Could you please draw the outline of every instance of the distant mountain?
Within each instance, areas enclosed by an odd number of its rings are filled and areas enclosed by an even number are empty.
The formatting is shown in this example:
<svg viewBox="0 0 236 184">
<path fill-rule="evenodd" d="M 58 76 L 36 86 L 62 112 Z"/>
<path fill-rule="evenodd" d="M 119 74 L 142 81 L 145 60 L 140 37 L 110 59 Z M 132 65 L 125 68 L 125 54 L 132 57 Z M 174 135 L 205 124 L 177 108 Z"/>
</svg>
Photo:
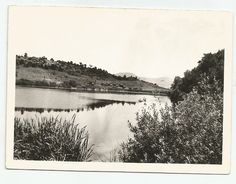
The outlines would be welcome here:
<svg viewBox="0 0 236 184">
<path fill-rule="evenodd" d="M 121 72 L 114 75 L 118 76 L 125 77 L 123 76 L 130 77 L 136 77 L 141 80 L 147 82 L 155 84 L 161 87 L 168 88 L 170 88 L 173 81 L 172 79 L 168 77 L 164 77 L 154 78 L 141 77 L 129 72 Z"/>
<path fill-rule="evenodd" d="M 142 77 L 138 79 L 148 82 L 152 82 L 150 83 L 156 84 L 161 87 L 168 88 L 170 88 L 172 83 L 173 83 L 173 80 L 172 79 L 167 77 L 153 78 L 148 78 Z"/>
<path fill-rule="evenodd" d="M 128 77 L 139 77 L 134 74 L 129 72 L 121 72 L 114 75 L 123 77 L 125 76 Z"/>
</svg>

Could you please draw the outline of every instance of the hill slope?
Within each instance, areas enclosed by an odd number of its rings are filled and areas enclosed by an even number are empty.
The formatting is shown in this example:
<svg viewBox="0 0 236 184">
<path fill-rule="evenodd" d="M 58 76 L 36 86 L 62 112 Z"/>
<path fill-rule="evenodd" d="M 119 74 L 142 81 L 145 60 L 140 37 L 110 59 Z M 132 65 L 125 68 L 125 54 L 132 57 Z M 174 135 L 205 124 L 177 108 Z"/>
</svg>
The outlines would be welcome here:
<svg viewBox="0 0 236 184">
<path fill-rule="evenodd" d="M 163 88 L 151 83 L 140 80 L 136 77 L 131 76 L 129 77 L 124 77 L 118 76 L 111 74 L 104 70 L 100 69 L 96 67 L 90 66 L 89 67 L 82 63 L 78 64 L 72 62 L 56 61 L 52 59 L 49 60 L 45 57 L 28 57 L 26 53 L 24 56 L 16 56 L 16 84 L 21 85 L 47 87 L 60 88 L 64 88 L 76 90 L 92 91 L 111 92 L 125 92 L 148 93 L 152 93 L 156 92 L 164 94 L 168 94 L 168 89 Z"/>
</svg>

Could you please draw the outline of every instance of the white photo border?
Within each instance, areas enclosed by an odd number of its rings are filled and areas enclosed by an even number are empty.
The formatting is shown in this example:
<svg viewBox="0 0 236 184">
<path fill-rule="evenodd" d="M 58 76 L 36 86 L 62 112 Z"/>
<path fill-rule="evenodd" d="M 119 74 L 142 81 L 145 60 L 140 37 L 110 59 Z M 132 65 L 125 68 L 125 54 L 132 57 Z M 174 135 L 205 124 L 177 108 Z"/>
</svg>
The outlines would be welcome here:
<svg viewBox="0 0 236 184">
<path fill-rule="evenodd" d="M 227 44 L 225 48 L 224 73 L 224 99 L 223 130 L 223 140 L 222 163 L 221 165 L 207 164 L 170 164 L 148 163 L 135 163 L 103 162 L 75 162 L 53 161 L 36 161 L 14 160 L 13 154 L 14 150 L 14 123 L 15 101 L 15 89 L 16 55 L 14 39 L 14 24 L 16 23 L 14 20 L 14 12 L 20 8 L 29 8 L 29 6 L 9 6 L 8 13 L 8 47 L 7 80 L 7 102 L 6 141 L 6 168 L 11 169 L 22 169 L 45 170 L 57 170 L 80 171 L 95 171 L 128 172 L 150 172 L 173 173 L 193 173 L 216 174 L 230 174 L 231 137 L 232 95 L 232 21 L 232 13 L 224 11 L 202 11 L 198 10 L 197 11 L 207 13 L 212 13 L 216 16 L 224 16 L 226 22 L 228 27 L 227 40 Z M 138 9 L 141 11 L 169 11 L 178 13 L 180 11 L 186 11 L 184 10 L 164 10 L 142 9 Z M 71 7 L 62 7 L 70 11 Z M 92 8 L 90 7 L 77 7 L 79 12 L 79 8 Z M 194 10 L 186 10 L 189 12 L 197 12 Z M 122 10 L 123 8 L 111 8 Z M 50 7 L 54 9 L 58 7 Z M 133 9 L 130 8 L 126 11 Z M 106 10 L 107 8 L 102 8 Z"/>
</svg>

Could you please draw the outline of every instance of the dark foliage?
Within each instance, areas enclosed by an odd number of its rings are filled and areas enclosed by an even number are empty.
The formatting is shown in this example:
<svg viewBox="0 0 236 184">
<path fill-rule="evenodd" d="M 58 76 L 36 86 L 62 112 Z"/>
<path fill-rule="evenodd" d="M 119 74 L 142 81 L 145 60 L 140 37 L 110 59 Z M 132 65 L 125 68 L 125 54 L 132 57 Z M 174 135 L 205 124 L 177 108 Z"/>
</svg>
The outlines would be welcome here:
<svg viewBox="0 0 236 184">
<path fill-rule="evenodd" d="M 32 86 L 39 86 L 46 87 L 44 86 L 51 87 L 55 87 L 57 86 L 55 82 L 48 81 L 44 80 L 40 81 L 33 81 L 25 79 L 18 79 L 20 80 L 16 80 L 16 85 Z"/>
<path fill-rule="evenodd" d="M 198 88 L 194 87 L 193 91 L 183 97 L 184 99 L 175 106 L 171 107 L 167 106 L 159 112 L 156 107 L 155 104 L 147 109 L 145 108 L 137 115 L 136 119 L 137 123 L 134 125 L 130 123 L 129 124 L 130 129 L 133 134 L 133 138 L 130 138 L 127 142 L 122 144 L 119 154 L 121 160 L 125 162 L 134 162 L 138 163 L 142 162 L 147 163 L 180 163 L 203 164 L 222 164 L 222 143 L 223 121 L 223 94 L 221 88 L 220 82 L 213 79 L 214 84 L 209 84 L 209 77 L 207 80 L 203 79 Z M 213 88 L 216 90 L 213 92 Z"/>
<path fill-rule="evenodd" d="M 174 81 L 171 87 L 170 99 L 174 104 L 182 100 L 184 96 L 192 90 L 194 86 L 197 86 L 197 83 L 201 81 L 203 77 L 209 77 L 209 82 L 213 84 L 213 79 L 215 79 L 220 82 L 222 88 L 223 90 L 224 70 L 224 50 L 221 50 L 214 54 L 210 53 L 208 54 L 204 54 L 204 57 L 198 62 L 198 66 L 193 69 L 190 72 L 189 70 L 184 73 L 184 77 L 175 77 Z"/>
<path fill-rule="evenodd" d="M 71 88 L 72 86 L 72 88 L 77 86 L 77 85 L 76 81 L 72 80 L 68 80 L 70 81 L 64 81 L 62 85 L 63 87 L 67 88 Z"/>
<path fill-rule="evenodd" d="M 138 113 L 136 119 L 137 123 L 135 125 L 128 123 L 133 136 L 128 141 L 122 144 L 119 153 L 119 159 L 125 162 L 166 163 L 180 163 L 203 164 L 222 164 L 222 148 L 223 118 L 223 81 L 224 59 L 224 51 L 222 50 L 214 54 L 205 54 L 197 67 L 190 71 L 186 71 L 183 78 L 176 77 L 172 86 L 171 100 L 175 104 L 171 107 L 167 106 L 159 111 L 158 111 L 155 104 L 148 108 L 144 108 L 141 113 Z"/>
</svg>

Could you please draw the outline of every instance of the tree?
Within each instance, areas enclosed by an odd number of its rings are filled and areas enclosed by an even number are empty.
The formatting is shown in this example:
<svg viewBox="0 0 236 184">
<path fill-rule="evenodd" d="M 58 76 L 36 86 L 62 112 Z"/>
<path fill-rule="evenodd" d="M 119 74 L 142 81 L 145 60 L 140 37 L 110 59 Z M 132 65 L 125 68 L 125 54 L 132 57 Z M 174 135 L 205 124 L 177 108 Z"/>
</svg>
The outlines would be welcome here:
<svg viewBox="0 0 236 184">
<path fill-rule="evenodd" d="M 77 85 L 76 81 L 73 80 L 69 80 L 69 86 L 72 87 L 76 87 Z"/>
<path fill-rule="evenodd" d="M 204 75 L 208 77 L 209 77 L 209 82 L 212 83 L 214 78 L 220 82 L 223 89 L 224 71 L 224 50 L 221 50 L 216 53 L 212 54 L 213 53 L 204 54 L 203 58 L 199 61 L 198 62 L 198 66 L 191 70 L 192 71 L 188 70 L 184 73 L 184 77 L 180 78 L 181 77 L 175 78 L 175 79 L 171 87 L 170 99 L 174 104 L 182 100 L 183 100 L 183 95 L 184 95 L 190 92 L 196 86 L 198 82 L 202 80 L 202 76 Z"/>
<path fill-rule="evenodd" d="M 183 99 L 183 95 L 185 94 L 182 89 L 182 87 L 181 89 L 183 83 L 182 78 L 177 76 L 178 77 L 175 77 L 174 81 L 171 87 L 172 91 L 171 90 L 170 98 L 172 102 L 177 103 L 178 101 L 182 101 Z"/>
<path fill-rule="evenodd" d="M 129 124 L 130 129 L 134 136 L 121 145 L 121 149 L 119 153 L 120 159 L 125 162 L 175 163 L 220 164 L 222 163 L 222 142 L 223 120 L 223 93 L 220 82 L 214 79 L 214 84 L 210 82 L 209 77 L 205 78 L 197 85 L 191 92 L 184 97 L 182 101 L 175 106 L 171 107 L 167 106 L 159 112 L 154 104 L 147 109 L 145 107 L 140 114 L 138 112 L 136 119 L 137 123 L 134 125 L 130 123 Z"/>
</svg>

